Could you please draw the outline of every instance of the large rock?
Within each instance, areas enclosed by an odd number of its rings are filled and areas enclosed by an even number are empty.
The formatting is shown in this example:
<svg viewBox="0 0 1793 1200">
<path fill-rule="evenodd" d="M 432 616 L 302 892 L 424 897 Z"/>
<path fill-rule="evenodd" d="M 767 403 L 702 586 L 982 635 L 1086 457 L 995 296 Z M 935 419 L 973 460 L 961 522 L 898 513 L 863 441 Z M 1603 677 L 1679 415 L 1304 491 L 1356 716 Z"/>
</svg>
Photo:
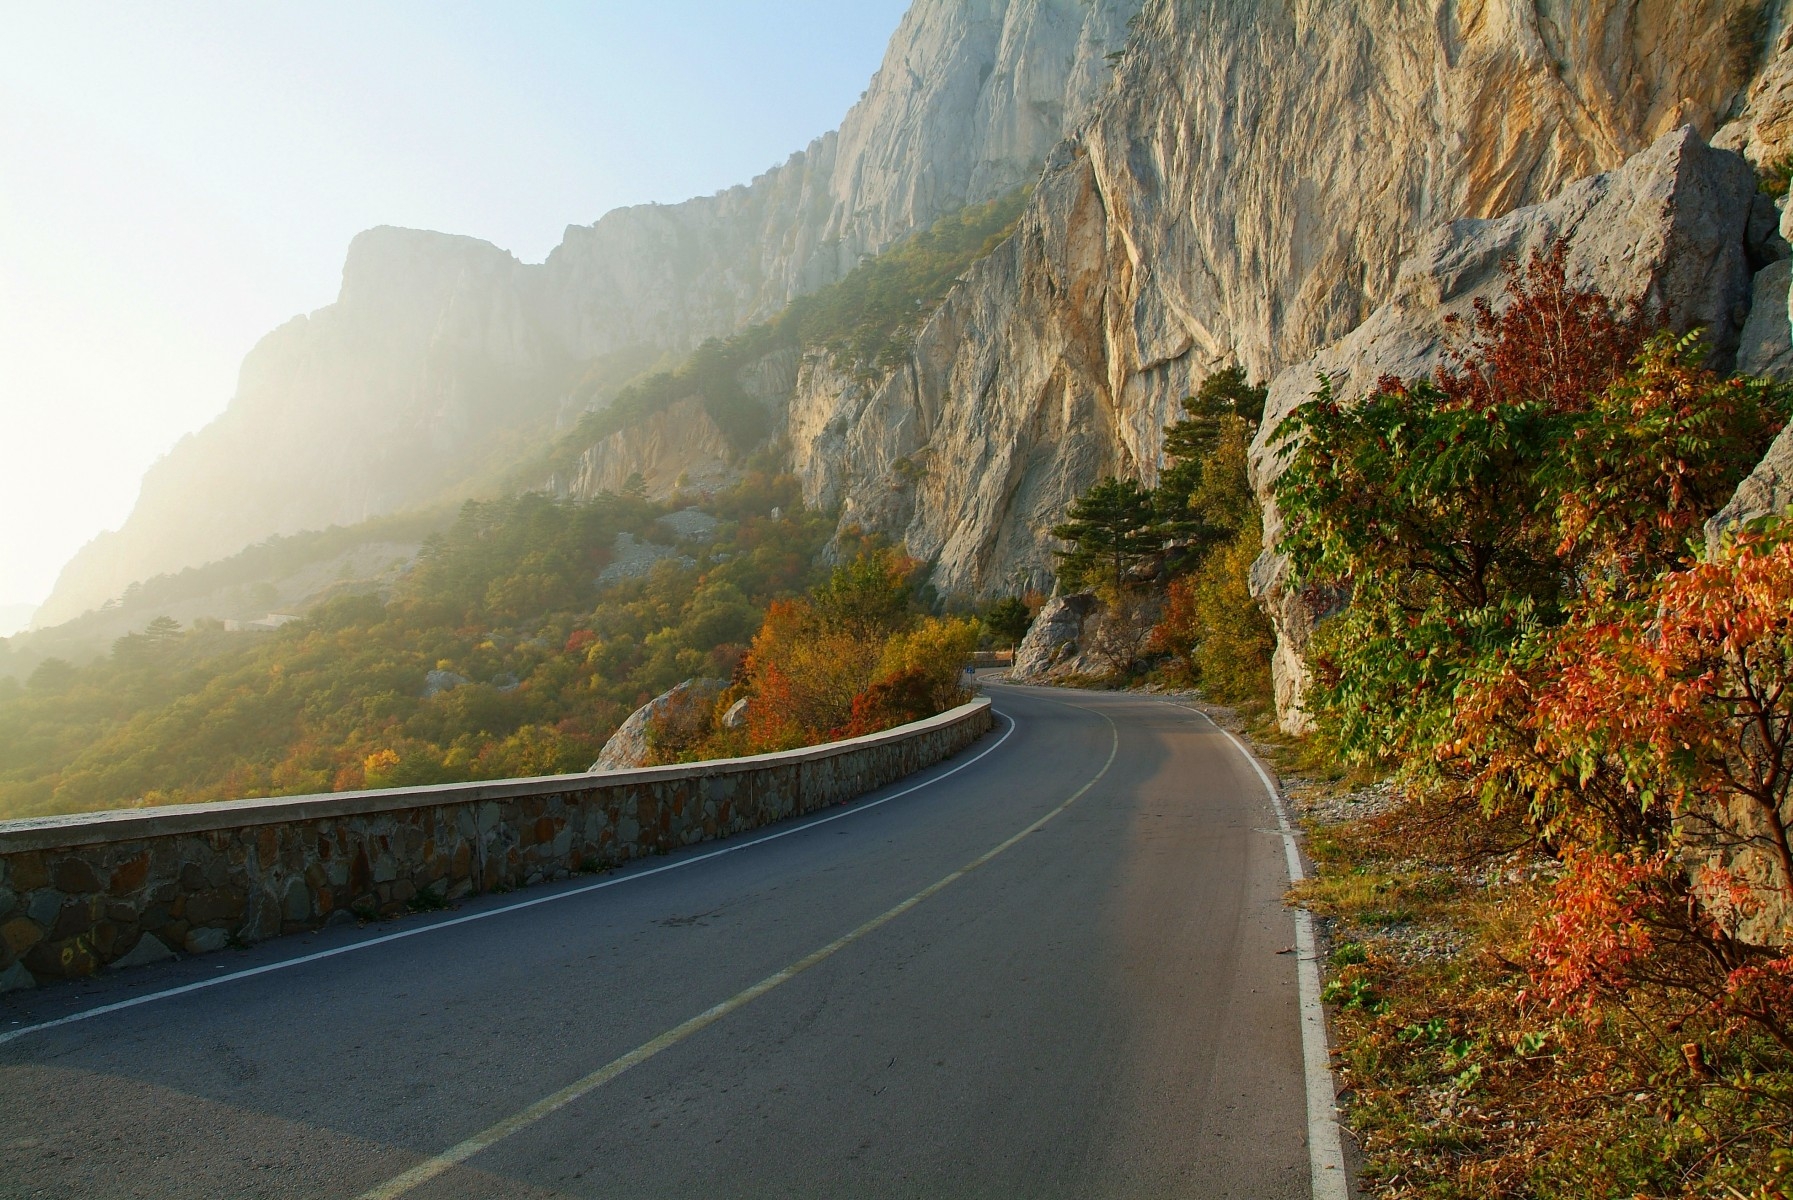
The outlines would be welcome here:
<svg viewBox="0 0 1793 1200">
<path fill-rule="evenodd" d="M 736 731 L 747 728 L 750 717 L 750 698 L 744 697 L 733 702 L 720 719 L 720 723 L 723 728 Z"/>
<path fill-rule="evenodd" d="M 151 964 L 175 957 L 174 952 L 162 941 L 153 934 L 144 933 L 131 950 L 108 965 L 115 970 Z"/>
<path fill-rule="evenodd" d="M 1736 366 L 1739 373 L 1783 380 L 1793 377 L 1793 324 L 1789 320 L 1789 285 L 1793 280 L 1793 262 L 1781 260 L 1769 264 L 1756 274 L 1752 289 L 1753 296 L 1749 317 L 1740 335 Z"/>
<path fill-rule="evenodd" d="M 1750 475 L 1744 479 L 1726 506 L 1705 523 L 1704 532 L 1709 549 L 1716 549 L 1726 536 L 1745 524 L 1763 517 L 1783 514 L 1793 507 L 1793 425 L 1777 437 Z"/>
<path fill-rule="evenodd" d="M 654 757 L 654 733 L 657 726 L 669 719 L 677 719 L 699 711 L 707 718 L 717 698 L 728 684 L 720 680 L 700 678 L 685 681 L 650 701 L 630 715 L 610 738 L 589 770 L 595 772 L 629 769 L 650 765 Z"/>
<path fill-rule="evenodd" d="M 457 673 L 444 669 L 436 669 L 427 673 L 423 692 L 424 698 L 430 698 L 469 684 L 471 680 Z"/>
<path fill-rule="evenodd" d="M 675 547 L 653 542 L 644 542 L 627 532 L 620 532 L 613 542 L 611 560 L 598 575 L 597 582 L 600 587 L 606 587 L 624 580 L 644 577 L 650 574 L 659 563 L 669 561 L 680 567 L 696 566 L 696 560 L 686 555 L 681 555 Z"/>
<path fill-rule="evenodd" d="M 1098 606 L 1097 598 L 1091 593 L 1055 595 L 1042 607 L 1016 650 L 1009 674 L 1010 679 L 1017 682 L 1035 682 L 1047 679 L 1076 661 L 1080 650 L 1086 621 Z"/>
<path fill-rule="evenodd" d="M 1279 374 L 1271 384 L 1263 426 L 1252 448 L 1253 481 L 1265 506 L 1265 545 L 1273 547 L 1281 525 L 1270 494 L 1283 460 L 1279 453 L 1276 426 L 1313 392 L 1319 375 L 1330 377 L 1343 398 L 1363 394 L 1384 374 L 1413 379 L 1432 374 L 1447 351 L 1446 318 L 1469 316 L 1477 299 L 1499 302 L 1506 283 L 1501 266 L 1510 259 L 1523 262 L 1562 239 L 1567 248 L 1566 268 L 1571 286 L 1595 289 L 1622 302 L 1636 299 L 1680 329 L 1704 327 L 1721 363 L 1735 352 L 1751 297 L 1750 227 L 1758 198 L 1753 170 L 1739 155 L 1707 146 L 1691 128 L 1666 135 L 1615 171 L 1578 182 L 1550 201 L 1491 220 L 1457 220 L 1432 231 L 1402 265 L 1392 297 L 1346 338 Z M 1299 733 L 1309 723 L 1300 703 L 1307 679 L 1302 660 L 1315 606 L 1281 587 L 1286 565 L 1272 548 L 1254 566 L 1253 583 L 1277 625 L 1278 646 L 1273 665 L 1279 714 L 1286 729 Z"/>
</svg>

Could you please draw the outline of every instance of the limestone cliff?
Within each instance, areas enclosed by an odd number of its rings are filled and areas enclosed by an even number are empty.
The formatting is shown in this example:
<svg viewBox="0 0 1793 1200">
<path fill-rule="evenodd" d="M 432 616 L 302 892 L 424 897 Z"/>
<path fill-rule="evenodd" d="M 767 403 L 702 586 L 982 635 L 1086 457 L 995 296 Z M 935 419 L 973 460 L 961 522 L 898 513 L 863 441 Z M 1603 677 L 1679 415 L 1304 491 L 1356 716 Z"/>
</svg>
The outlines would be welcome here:
<svg viewBox="0 0 1793 1200">
<path fill-rule="evenodd" d="M 36 624 L 56 624 L 118 595 L 131 581 L 221 557 L 264 538 L 458 496 L 651 361 L 773 314 L 795 296 L 835 280 L 860 260 L 947 212 L 1004 194 L 1035 176 L 1049 149 L 1079 122 L 1109 82 L 1110 62 L 1143 0 L 917 0 L 894 36 L 878 74 L 839 128 L 749 184 L 680 204 L 630 207 L 572 229 L 544 264 L 531 266 L 474 239 L 386 228 L 361 235 L 351 247 L 338 302 L 271 333 L 246 359 L 237 395 L 223 417 L 183 442 L 148 474 L 137 506 L 121 531 L 99 537 L 69 564 Z"/>
<path fill-rule="evenodd" d="M 40 628 L 65 622 L 121 593 L 133 581 L 222 558 L 269 536 L 356 522 L 435 497 L 445 477 L 471 475 L 516 429 L 528 429 L 550 415 L 573 370 L 567 354 L 541 333 L 525 284 L 527 268 L 499 249 L 474 239 L 397 229 L 375 229 L 358 236 L 350 247 L 338 303 L 288 323 L 263 338 L 242 364 L 235 400 L 218 420 L 183 441 L 146 473 L 136 508 L 120 532 L 102 534 L 65 567 L 55 592 L 33 621 Z"/>
<path fill-rule="evenodd" d="M 1155 478 L 1163 426 L 1177 402 L 1215 368 L 1235 361 L 1265 379 L 1353 329 L 1395 291 L 1399 265 L 1428 230 L 1457 217 L 1493 217 L 1555 194 L 1572 181 L 1615 166 L 1683 124 L 1708 135 L 1739 105 L 1760 63 L 1757 42 L 1739 35 L 1741 6 L 1726 0 L 1474 0 L 1428 7 L 1386 0 L 1353 3 L 1157 0 L 1146 8 L 1111 89 L 1080 133 L 1055 150 L 1016 237 L 973 269 L 920 333 L 909 361 L 876 386 L 844 386 L 822 369 L 807 369 L 792 405 L 794 455 L 817 497 L 839 496 L 848 519 L 898 537 L 934 567 L 942 591 L 987 594 L 1045 580 L 1051 524 L 1076 493 L 1107 472 Z"/>
<path fill-rule="evenodd" d="M 632 476 L 639 475 L 650 497 L 662 498 L 686 486 L 712 491 L 730 480 L 735 453 L 725 436 L 697 399 L 681 401 L 639 423 L 616 433 L 584 452 L 571 479 L 557 482 L 553 490 L 562 495 L 589 497 L 605 492 L 622 493 Z"/>
</svg>

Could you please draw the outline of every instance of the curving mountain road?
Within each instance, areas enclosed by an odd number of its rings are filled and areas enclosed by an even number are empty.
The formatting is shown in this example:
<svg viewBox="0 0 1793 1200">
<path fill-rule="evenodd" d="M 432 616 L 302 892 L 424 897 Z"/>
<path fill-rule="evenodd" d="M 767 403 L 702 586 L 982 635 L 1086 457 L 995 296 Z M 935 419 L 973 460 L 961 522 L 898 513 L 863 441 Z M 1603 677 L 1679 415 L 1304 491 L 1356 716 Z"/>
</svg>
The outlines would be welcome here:
<svg viewBox="0 0 1793 1200">
<path fill-rule="evenodd" d="M 973 1197 L 1308 1197 L 1307 1094 L 1283 847 L 1271 805 L 1249 761 L 1200 715 L 1148 698 L 994 686 L 998 730 L 955 760 L 829 813 L 586 880 L 468 903 L 457 911 L 362 929 L 345 928 L 0 1000 L 0 1197 Z"/>
</svg>

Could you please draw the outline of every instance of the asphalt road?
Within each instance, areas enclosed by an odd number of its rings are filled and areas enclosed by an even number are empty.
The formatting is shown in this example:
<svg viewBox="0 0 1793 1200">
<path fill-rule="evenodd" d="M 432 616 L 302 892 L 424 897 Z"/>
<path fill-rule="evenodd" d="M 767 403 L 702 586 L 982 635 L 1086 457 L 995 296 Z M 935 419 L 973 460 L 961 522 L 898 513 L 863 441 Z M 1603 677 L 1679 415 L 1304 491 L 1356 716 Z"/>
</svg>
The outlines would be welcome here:
<svg viewBox="0 0 1793 1200">
<path fill-rule="evenodd" d="M 9 1197 L 899 1197 L 1307 1197 L 1309 1190 L 1302 1054 L 1284 860 L 1273 811 L 1248 761 L 1200 716 L 1148 698 L 996 687 L 997 732 L 942 766 L 830 813 L 640 864 L 608 877 L 482 899 L 452 912 L 329 932 L 130 971 L 100 981 L 0 998 L 0 1035 L 110 1004 L 476 914 L 486 917 L 20 1035 L 0 1046 L 0 1196 Z"/>
</svg>

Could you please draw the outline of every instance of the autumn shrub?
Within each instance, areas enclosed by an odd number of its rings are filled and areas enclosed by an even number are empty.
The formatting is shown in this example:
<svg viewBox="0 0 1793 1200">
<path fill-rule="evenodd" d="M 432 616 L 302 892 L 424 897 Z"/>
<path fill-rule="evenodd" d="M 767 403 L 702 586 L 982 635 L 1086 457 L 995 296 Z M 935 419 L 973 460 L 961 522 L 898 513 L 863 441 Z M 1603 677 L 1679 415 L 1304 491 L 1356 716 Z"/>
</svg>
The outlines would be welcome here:
<svg viewBox="0 0 1793 1200">
<path fill-rule="evenodd" d="M 1188 579 L 1189 615 L 1197 631 L 1192 654 L 1196 675 L 1207 697 L 1224 704 L 1242 704 L 1267 698 L 1271 692 L 1270 660 L 1274 649 L 1274 633 L 1265 614 L 1250 593 L 1249 574 L 1262 546 L 1258 521 L 1254 516 L 1235 537 L 1212 552 Z"/>
<path fill-rule="evenodd" d="M 953 617 L 937 618 L 923 617 L 912 629 L 893 633 L 886 642 L 879 658 L 879 677 L 885 679 L 914 675 L 932 712 L 939 712 L 963 702 L 968 697 L 962 671 L 976 649 L 980 631 L 976 621 Z"/>
<path fill-rule="evenodd" d="M 818 733 L 844 726 L 852 719 L 853 700 L 875 679 L 879 641 L 831 625 L 814 606 L 803 600 L 775 602 L 753 642 L 745 664 L 749 741 L 755 753 L 789 749 L 819 740 Z"/>
<path fill-rule="evenodd" d="M 1295 587 L 1321 590 L 1338 608 L 1314 631 L 1308 704 L 1326 742 L 1350 762 L 1387 765 L 1458 804 L 1462 817 L 1520 822 L 1555 867 L 1502 951 L 1523 975 L 1504 987 L 1587 1030 L 1631 1022 L 1635 1034 L 1600 1034 L 1598 1045 L 1625 1048 L 1627 1074 L 1655 1098 L 1674 1091 L 1659 1072 L 1679 1068 L 1703 1091 L 1684 1111 L 1723 1115 L 1714 1089 L 1751 1090 L 1772 1076 L 1768 1111 L 1782 1111 L 1793 1054 L 1793 855 L 1787 854 L 1793 703 L 1787 692 L 1793 632 L 1793 546 L 1758 530 L 1704 558 L 1701 525 L 1729 497 L 1788 416 L 1787 388 L 1713 372 L 1700 337 L 1651 330 L 1640 311 L 1567 286 L 1561 249 L 1510 270 L 1504 309 L 1486 305 L 1463 327 L 1449 364 L 1428 380 L 1383 379 L 1368 397 L 1342 397 L 1325 385 L 1282 431 L 1288 469 L 1276 486 Z M 1665 1175 L 1588 1163 L 1588 1168 L 1674 1195 Z"/>
<path fill-rule="evenodd" d="M 724 700 L 747 699 L 745 736 L 719 731 L 702 750 L 704 756 L 725 752 L 763 753 L 877 731 L 940 712 L 961 702 L 967 695 L 960 675 L 976 648 L 981 629 L 975 621 L 923 615 L 916 592 L 917 563 L 888 549 L 876 547 L 839 566 L 806 597 L 773 603 L 738 673 L 739 681 Z"/>
<path fill-rule="evenodd" d="M 930 682 L 924 670 L 906 669 L 876 680 L 854 697 L 850 721 L 837 732 L 843 737 L 858 737 L 922 719 L 940 710 L 934 707 Z"/>
<path fill-rule="evenodd" d="M 1201 668 L 1198 655 L 1204 636 L 1202 616 L 1197 606 L 1197 586 L 1194 576 L 1184 575 L 1172 580 L 1166 589 L 1163 609 L 1158 623 L 1152 631 L 1146 649 L 1170 659 L 1170 673 L 1182 683 L 1193 684 L 1200 678 Z"/>
<path fill-rule="evenodd" d="M 1481 673 L 1465 690 L 1444 760 L 1472 777 L 1489 807 L 1518 802 L 1542 834 L 1563 846 L 1572 868 L 1560 889 L 1559 917 L 1539 931 L 1544 978 L 1620 995 L 1635 985 L 1671 988 L 1691 1002 L 1759 1026 L 1793 1053 L 1793 850 L 1793 692 L 1793 542 L 1757 532 L 1721 549 L 1715 558 L 1666 575 L 1633 600 L 1597 605 Z"/>
</svg>

